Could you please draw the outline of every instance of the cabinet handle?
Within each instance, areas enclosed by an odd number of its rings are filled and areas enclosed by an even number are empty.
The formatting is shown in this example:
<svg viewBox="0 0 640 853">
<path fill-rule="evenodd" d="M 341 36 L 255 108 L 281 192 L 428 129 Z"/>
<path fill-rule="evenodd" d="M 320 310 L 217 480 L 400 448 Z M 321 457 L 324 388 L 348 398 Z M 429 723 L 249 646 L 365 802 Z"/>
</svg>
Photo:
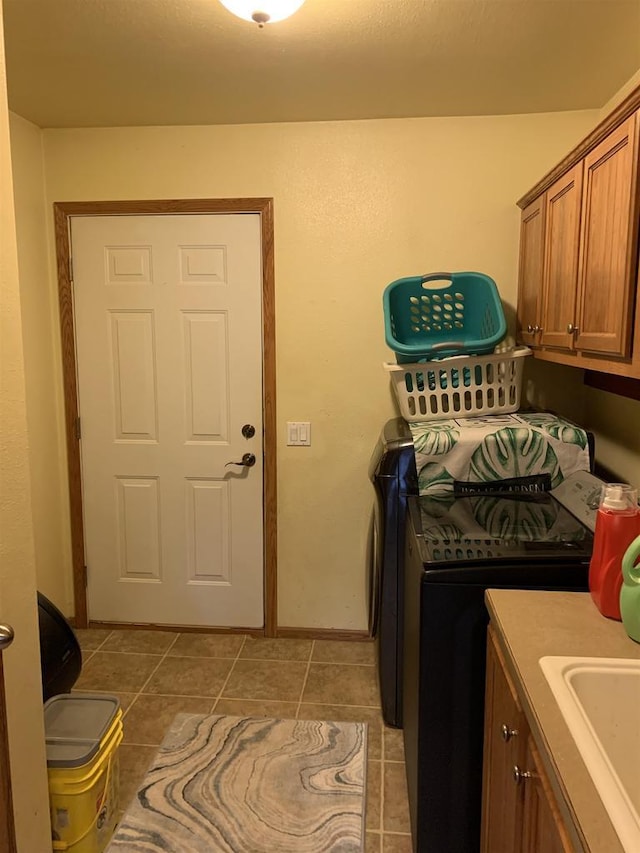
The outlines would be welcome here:
<svg viewBox="0 0 640 853">
<path fill-rule="evenodd" d="M 535 325 L 534 328 L 534 333 L 540 333 L 544 330 L 539 325 Z"/>
<path fill-rule="evenodd" d="M 579 333 L 579 328 L 572 323 L 567 324 L 567 333 L 575 335 Z"/>
<path fill-rule="evenodd" d="M 527 327 L 527 332 L 530 334 L 535 334 L 539 333 L 543 331 L 541 327 L 538 324 L 534 325 L 528 324 Z"/>
<path fill-rule="evenodd" d="M 520 769 L 518 765 L 514 765 L 512 773 L 512 777 L 515 784 L 518 785 L 525 780 L 534 777 L 534 773 L 530 771 L 525 771 Z"/>
<path fill-rule="evenodd" d="M 502 724 L 500 731 L 501 731 L 501 736 L 504 742 L 508 743 L 512 737 L 516 737 L 519 733 L 517 729 L 512 729 L 506 724 Z"/>
<path fill-rule="evenodd" d="M 528 324 L 527 327 L 527 331 L 529 334 L 533 334 L 534 332 L 534 327 L 532 324 Z"/>
</svg>

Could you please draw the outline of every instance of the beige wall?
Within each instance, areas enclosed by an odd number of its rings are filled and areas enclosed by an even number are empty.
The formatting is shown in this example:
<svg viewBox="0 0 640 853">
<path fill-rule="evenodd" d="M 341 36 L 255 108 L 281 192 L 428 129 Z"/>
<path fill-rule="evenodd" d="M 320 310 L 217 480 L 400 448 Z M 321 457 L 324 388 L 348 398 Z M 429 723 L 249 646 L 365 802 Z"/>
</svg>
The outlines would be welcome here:
<svg viewBox="0 0 640 853">
<path fill-rule="evenodd" d="M 38 127 L 16 115 L 10 113 L 10 126 L 21 306 L 24 346 L 27 416 L 32 486 L 32 508 L 34 524 L 34 539 L 38 588 L 67 614 L 73 613 L 70 561 L 68 495 L 66 490 L 65 457 L 59 450 L 63 441 L 62 403 L 59 384 L 52 380 L 52 367 L 60 361 L 56 291 L 49 284 L 49 251 L 47 240 L 42 132 Z"/>
<path fill-rule="evenodd" d="M 602 120 L 630 94 L 636 87 L 640 86 L 640 68 L 609 100 L 601 109 L 598 116 L 598 121 Z"/>
<path fill-rule="evenodd" d="M 0 8 L 0 620 L 9 622 L 15 630 L 15 641 L 3 655 L 16 829 L 19 853 L 44 853 L 50 849 L 50 836 L 40 673 L 35 574 L 25 402 L 25 389 L 15 228 L 2 29 L 2 14 Z"/>
<path fill-rule="evenodd" d="M 279 508 L 279 621 L 282 626 L 365 628 L 365 551 L 373 489 L 365 476 L 369 459 L 383 422 L 395 413 L 382 361 L 391 358 L 383 339 L 381 295 L 386 284 L 397 277 L 440 269 L 480 269 L 495 278 L 505 301 L 515 305 L 519 217 L 514 201 L 594 123 L 593 112 L 548 115 L 240 126 L 57 130 L 44 131 L 48 212 L 55 200 L 269 196 L 275 199 Z M 309 450 L 284 446 L 286 420 L 311 420 L 313 441 Z M 51 378 L 60 383 L 57 364 Z"/>
<path fill-rule="evenodd" d="M 280 624 L 353 629 L 364 626 L 364 560 L 371 488 L 363 475 L 378 431 L 394 407 L 380 363 L 391 356 L 383 344 L 380 293 L 395 277 L 441 267 L 481 269 L 494 276 L 507 303 L 515 304 L 517 261 L 518 215 L 513 202 L 600 120 L 600 112 L 549 115 L 247 126 L 44 131 L 48 224 L 52 200 L 112 198 L 274 196 L 276 215 L 276 268 L 278 360 Z M 38 245 L 37 258 L 22 254 L 30 437 L 40 473 L 51 468 L 51 459 L 64 460 L 60 375 L 57 359 L 47 361 L 46 352 L 59 346 L 56 322 L 47 341 L 46 320 L 56 309 L 53 264 L 49 258 L 50 290 L 40 301 L 43 237 L 39 236 L 38 175 L 31 170 L 39 155 L 38 129 L 16 118 L 12 124 L 20 246 Z M 638 455 L 628 435 L 618 430 L 636 404 L 582 387 L 582 372 L 546 364 L 527 364 L 525 397 L 583 422 L 596 432 L 599 459 L 613 469 L 632 471 Z M 46 520 L 36 542 L 39 584 L 67 613 L 71 613 L 70 564 L 65 481 L 53 472 L 49 494 L 33 510 Z M 285 421 L 311 419 L 314 443 L 310 449 L 287 448 L 283 443 Z M 53 406 L 55 430 L 41 430 L 41 411 L 49 415 Z M 47 400 L 33 394 L 35 387 L 52 389 Z M 31 341 L 31 329 L 38 330 L 39 342 Z M 54 547 L 38 548 L 38 539 Z M 633 79 L 618 96 L 632 88 Z"/>
<path fill-rule="evenodd" d="M 525 363 L 522 395 L 527 404 L 533 408 L 552 411 L 571 419 L 578 424 L 584 425 L 586 414 L 585 387 L 583 383 L 584 371 L 573 368 L 529 358 Z"/>
<path fill-rule="evenodd" d="M 628 482 L 640 488 L 640 402 L 595 389 L 586 388 L 585 415 L 585 422 L 594 433 L 596 442 L 596 458 L 612 472 L 613 480 Z"/>
</svg>

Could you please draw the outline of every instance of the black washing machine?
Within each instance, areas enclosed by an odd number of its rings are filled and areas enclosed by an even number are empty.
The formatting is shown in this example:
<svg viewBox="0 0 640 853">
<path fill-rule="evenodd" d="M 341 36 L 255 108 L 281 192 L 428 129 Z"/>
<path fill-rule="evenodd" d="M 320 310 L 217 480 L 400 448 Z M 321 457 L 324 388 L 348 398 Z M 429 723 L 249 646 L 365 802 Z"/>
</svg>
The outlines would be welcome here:
<svg viewBox="0 0 640 853">
<path fill-rule="evenodd" d="M 371 459 L 369 467 L 369 477 L 375 487 L 376 497 L 371 535 L 370 558 L 370 633 L 378 636 L 378 659 L 383 720 L 389 725 L 402 728 L 403 724 L 403 681 L 405 536 L 408 497 L 418 495 L 418 478 L 412 434 L 407 421 L 396 417 L 385 424 Z M 590 459 L 594 460 L 594 436 L 587 431 Z"/>
<path fill-rule="evenodd" d="M 375 449 L 369 467 L 369 476 L 375 486 L 376 500 L 374 508 L 373 545 L 371 552 L 371 572 L 370 630 L 378 636 L 379 652 L 378 657 L 382 712 L 384 720 L 389 726 L 402 727 L 402 683 L 404 576 L 403 569 L 407 497 L 418 493 L 418 482 L 412 434 L 405 419 L 397 418 L 386 423 Z"/>
<path fill-rule="evenodd" d="M 412 496 L 407 498 L 408 516 L 406 525 L 404 639 L 404 743 L 414 851 L 421 853 L 476 853 L 480 850 L 483 732 L 487 613 L 483 597 L 487 588 L 507 588 L 587 591 L 588 573 L 601 481 L 585 471 L 571 476 L 552 493 Z"/>
</svg>

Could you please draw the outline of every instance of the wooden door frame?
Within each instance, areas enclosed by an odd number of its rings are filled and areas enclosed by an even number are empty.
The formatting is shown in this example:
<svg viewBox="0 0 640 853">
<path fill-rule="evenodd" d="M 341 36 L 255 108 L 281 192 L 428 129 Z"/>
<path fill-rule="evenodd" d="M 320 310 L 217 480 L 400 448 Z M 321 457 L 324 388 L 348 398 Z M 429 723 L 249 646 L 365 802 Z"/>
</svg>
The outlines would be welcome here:
<svg viewBox="0 0 640 853">
<path fill-rule="evenodd" d="M 0 853 L 17 853 L 11 780 L 11 771 L 9 755 L 9 741 L 7 721 L 4 677 L 2 656 L 2 652 L 0 649 Z"/>
<path fill-rule="evenodd" d="M 191 214 L 224 214 L 255 213 L 260 214 L 262 265 L 263 387 L 263 467 L 264 623 L 264 629 L 237 629 L 254 634 L 275 637 L 277 632 L 277 550 L 276 409 L 275 308 L 273 198 L 249 198 L 245 199 L 196 199 L 54 202 L 55 238 L 57 265 L 69 487 L 75 620 L 76 628 L 88 627 L 80 451 L 77 425 L 79 416 L 70 245 L 70 218 L 76 216 Z M 207 630 L 203 626 L 192 630 Z"/>
</svg>

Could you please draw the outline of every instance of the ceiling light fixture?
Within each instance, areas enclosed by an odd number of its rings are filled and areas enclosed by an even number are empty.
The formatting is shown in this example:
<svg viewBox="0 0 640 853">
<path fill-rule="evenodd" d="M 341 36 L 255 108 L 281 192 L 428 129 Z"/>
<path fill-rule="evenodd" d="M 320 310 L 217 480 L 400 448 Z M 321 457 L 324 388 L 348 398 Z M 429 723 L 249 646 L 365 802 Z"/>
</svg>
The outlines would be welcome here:
<svg viewBox="0 0 640 853">
<path fill-rule="evenodd" d="M 244 20 L 256 22 L 261 29 L 267 23 L 275 23 L 289 17 L 302 6 L 305 0 L 220 0 L 223 6 L 231 12 Z"/>
</svg>

